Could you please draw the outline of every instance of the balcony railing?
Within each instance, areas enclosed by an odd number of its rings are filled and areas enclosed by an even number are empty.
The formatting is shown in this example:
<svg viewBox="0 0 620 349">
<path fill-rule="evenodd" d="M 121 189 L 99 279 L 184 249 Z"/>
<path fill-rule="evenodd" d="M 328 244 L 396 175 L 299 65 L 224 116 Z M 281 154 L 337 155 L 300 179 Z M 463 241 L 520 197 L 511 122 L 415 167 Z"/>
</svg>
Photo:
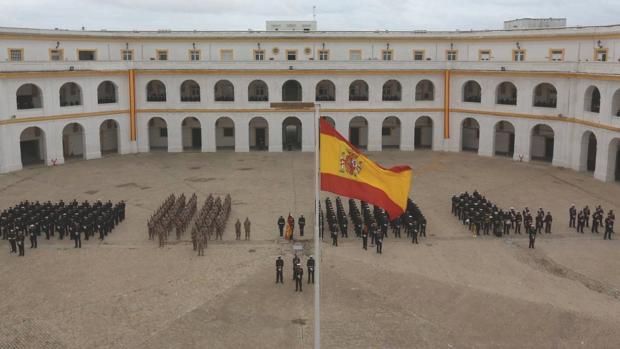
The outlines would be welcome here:
<svg viewBox="0 0 620 349">
<path fill-rule="evenodd" d="M 262 96 L 250 96 L 248 97 L 248 101 L 253 102 L 264 102 L 268 101 L 268 96 L 264 96 L 264 95 Z"/>
<path fill-rule="evenodd" d="M 400 101 L 401 99 L 401 97 L 397 95 L 383 95 L 382 98 L 383 101 Z"/>
<path fill-rule="evenodd" d="M 325 95 L 317 95 L 315 100 L 318 101 L 335 101 L 335 96 Z"/>
<path fill-rule="evenodd" d="M 117 103 L 116 98 L 112 97 L 100 97 L 102 98 L 98 98 L 98 104 L 108 104 Z"/>
<path fill-rule="evenodd" d="M 465 96 L 464 98 L 464 102 L 479 103 L 481 102 L 481 96 L 477 96 L 473 95 L 475 96 Z"/>
<path fill-rule="evenodd" d="M 497 100 L 497 104 L 506 105 L 515 105 L 517 104 L 517 100 L 512 98 L 501 98 Z"/>
<path fill-rule="evenodd" d="M 147 101 L 150 102 L 165 102 L 166 100 L 166 95 L 148 95 L 147 97 Z"/>
<path fill-rule="evenodd" d="M 216 96 L 215 99 L 216 102 L 232 102 L 234 101 L 234 97 L 232 96 Z"/>
<path fill-rule="evenodd" d="M 349 101 L 368 101 L 368 96 L 366 95 L 350 95 L 349 97 Z"/>
<path fill-rule="evenodd" d="M 534 101 L 534 106 L 537 107 L 552 108 L 556 108 L 557 105 L 556 100 L 537 100 L 539 101 Z"/>
<path fill-rule="evenodd" d="M 200 102 L 201 100 L 200 96 L 181 96 L 181 102 Z"/>
</svg>

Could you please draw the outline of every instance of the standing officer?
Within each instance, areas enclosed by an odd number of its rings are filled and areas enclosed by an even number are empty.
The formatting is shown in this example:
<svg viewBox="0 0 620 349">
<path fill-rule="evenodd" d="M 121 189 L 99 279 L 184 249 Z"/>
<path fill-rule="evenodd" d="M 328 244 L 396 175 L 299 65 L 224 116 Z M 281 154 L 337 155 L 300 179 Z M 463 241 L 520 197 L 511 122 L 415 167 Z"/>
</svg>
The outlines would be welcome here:
<svg viewBox="0 0 620 349">
<path fill-rule="evenodd" d="M 19 256 L 25 256 L 25 248 L 24 243 L 25 237 L 23 232 L 19 232 L 17 236 L 17 244 L 19 251 Z"/>
<path fill-rule="evenodd" d="M 304 229 L 306 222 L 306 220 L 302 213 L 298 219 L 298 223 L 300 231 L 300 236 L 304 237 Z"/>
<path fill-rule="evenodd" d="M 293 258 L 293 269 L 292 267 L 293 275 L 293 281 L 295 278 L 296 266 L 300 264 L 300 259 L 297 255 L 296 252 Z"/>
<path fill-rule="evenodd" d="M 550 213 L 551 212 L 547 212 L 547 214 L 544 219 L 545 225 L 545 233 L 551 233 L 552 217 Z"/>
<path fill-rule="evenodd" d="M 281 282 L 279 283 L 283 283 L 283 272 L 284 262 L 280 255 L 278 256 L 276 260 L 276 283 Z"/>
<path fill-rule="evenodd" d="M 301 266 L 301 264 L 297 264 L 294 270 L 294 277 L 295 279 L 296 287 L 295 291 L 298 292 L 296 291 L 302 292 L 303 269 Z"/>
<path fill-rule="evenodd" d="M 605 220 L 605 227 L 604 240 L 608 239 L 611 240 L 611 235 L 613 232 L 613 226 L 614 222 L 612 218 L 608 216 Z"/>
<path fill-rule="evenodd" d="M 577 212 L 574 204 L 572 204 L 569 210 L 569 227 L 575 227 L 576 219 Z"/>
<path fill-rule="evenodd" d="M 11 248 L 10 254 L 11 253 L 17 253 L 17 236 L 14 229 L 11 228 L 8 233 L 8 240 L 10 244 Z"/>
<path fill-rule="evenodd" d="M 75 225 L 72 229 L 72 238 L 74 239 L 75 245 L 74 243 L 74 248 L 81 248 L 81 236 L 79 228 L 79 224 L 78 226 L 76 222 L 76 227 Z"/>
<path fill-rule="evenodd" d="M 382 254 L 382 249 L 383 237 L 382 235 L 384 234 L 380 233 L 382 234 L 378 234 L 375 239 L 376 246 L 376 250 L 378 254 Z"/>
<path fill-rule="evenodd" d="M 583 230 L 585 222 L 585 216 L 583 212 L 581 212 L 583 211 L 579 212 L 577 220 L 577 232 L 583 233 Z"/>
<path fill-rule="evenodd" d="M 363 249 L 366 250 L 367 250 L 368 234 L 368 229 L 366 225 L 365 224 L 362 231 Z"/>
<path fill-rule="evenodd" d="M 315 259 L 314 261 L 312 254 L 307 261 L 308 275 L 308 282 L 306 283 L 310 283 L 314 284 L 314 277 Z"/>
<path fill-rule="evenodd" d="M 279 230 L 280 236 L 282 239 L 283 235 L 283 232 L 285 224 L 286 224 L 284 219 L 283 216 L 280 216 L 277 222 L 277 223 Z"/>
<path fill-rule="evenodd" d="M 521 234 L 521 228 L 522 216 L 520 212 L 517 212 L 515 218 L 515 234 Z"/>
<path fill-rule="evenodd" d="M 336 225 L 335 222 L 332 226 L 331 231 L 332 242 L 332 246 L 338 246 L 338 241 L 337 243 L 338 238 L 338 234 L 335 225 Z"/>
<path fill-rule="evenodd" d="M 235 224 L 235 228 L 236 240 L 240 240 L 241 234 L 241 223 L 239 219 L 238 218 Z"/>
<path fill-rule="evenodd" d="M 412 244 L 419 244 L 418 241 L 418 232 L 417 227 L 414 226 L 411 228 Z"/>
<path fill-rule="evenodd" d="M 32 248 L 36 248 L 38 247 L 37 240 L 37 236 L 36 232 L 35 225 L 30 225 L 28 230 L 31 244 L 31 250 Z"/>
<path fill-rule="evenodd" d="M 250 240 L 251 223 L 248 217 L 247 216 L 244 222 L 245 238 L 245 240 Z"/>
<path fill-rule="evenodd" d="M 528 232 L 529 238 L 529 248 L 534 249 L 535 247 L 534 248 L 536 237 L 536 232 L 534 228 L 530 225 L 526 226 L 526 228 Z"/>
</svg>

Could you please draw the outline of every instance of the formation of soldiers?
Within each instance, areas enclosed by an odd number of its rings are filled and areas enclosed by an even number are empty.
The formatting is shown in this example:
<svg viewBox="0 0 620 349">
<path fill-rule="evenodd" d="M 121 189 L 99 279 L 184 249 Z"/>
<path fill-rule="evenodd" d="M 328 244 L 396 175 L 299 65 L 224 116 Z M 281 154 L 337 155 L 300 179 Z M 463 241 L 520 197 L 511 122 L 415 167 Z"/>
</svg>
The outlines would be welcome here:
<svg viewBox="0 0 620 349">
<path fill-rule="evenodd" d="M 207 241 L 211 239 L 215 232 L 215 240 L 222 239 L 226 224 L 230 214 L 232 201 L 231 197 L 228 193 L 223 202 L 220 197 L 215 198 L 212 194 L 209 194 L 198 214 L 191 232 L 193 248 L 197 251 L 199 256 L 204 255 L 204 250 L 207 246 Z M 249 239 L 249 231 L 248 236 Z"/>
<path fill-rule="evenodd" d="M 498 206 L 476 191 L 471 194 L 467 192 L 452 196 L 452 213 L 462 221 L 475 236 L 492 234 L 498 237 L 510 234 L 512 228 L 515 234 L 522 234 L 521 226 L 523 225 L 525 233 L 529 235 L 530 243 L 530 248 L 534 248 L 535 239 L 537 234 L 542 234 L 543 230 L 547 234 L 551 233 L 552 224 L 553 218 L 550 212 L 546 211 L 540 207 L 534 216 L 527 207 L 521 211 L 517 211 L 512 207 L 507 210 L 500 209 Z"/>
<path fill-rule="evenodd" d="M 87 201 L 80 203 L 76 200 L 66 203 L 61 199 L 57 204 L 49 201 L 43 203 L 24 201 L 0 213 L 0 234 L 3 240 L 9 240 L 11 254 L 19 252 L 20 257 L 25 255 L 25 240 L 27 236 L 30 240 L 30 248 L 37 248 L 39 237 L 45 236 L 46 241 L 57 235 L 60 240 L 67 238 L 74 240 L 74 248 L 81 248 L 82 235 L 86 241 L 98 234 L 98 239 L 103 240 L 121 222 L 125 219 L 125 203 L 122 201 L 114 205 L 109 201 L 105 203 L 98 201 L 92 204 Z"/>
<path fill-rule="evenodd" d="M 293 281 L 295 281 L 295 292 L 302 292 L 303 278 L 304 271 L 300 257 L 295 253 L 295 254 L 292 260 L 292 271 Z M 284 259 L 279 255 L 276 259 L 276 283 L 283 283 L 284 263 Z M 314 284 L 314 279 L 315 261 L 312 255 L 307 260 L 306 264 L 308 276 L 307 277 L 307 284 Z"/>
<path fill-rule="evenodd" d="M 426 237 L 426 230 L 427 220 L 417 205 L 409 197 L 406 211 L 400 216 L 390 221 L 385 210 L 377 206 L 370 206 L 367 202 L 361 201 L 359 207 L 354 199 L 348 199 L 348 216 L 340 197 L 335 197 L 336 206 L 335 210 L 330 198 L 325 198 L 326 211 L 325 215 L 319 202 L 319 234 L 323 239 L 323 231 L 327 228 L 330 234 L 333 246 L 338 246 L 338 237 L 348 238 L 350 220 L 355 237 L 362 239 L 362 248 L 367 250 L 369 236 L 371 241 L 371 246 L 376 246 L 376 253 L 382 254 L 383 239 L 388 237 L 388 231 L 390 226 L 395 238 L 401 238 L 401 229 L 405 229 L 407 238 L 411 238 L 413 244 L 418 244 L 418 235 Z"/>
<path fill-rule="evenodd" d="M 174 194 L 170 194 L 164 201 L 156 211 L 149 219 L 147 223 L 149 239 L 153 240 L 157 235 L 159 243 L 159 247 L 164 247 L 167 240 L 172 229 L 176 227 L 175 221 L 184 209 L 186 200 L 184 194 L 182 194 L 177 198 Z"/>
<path fill-rule="evenodd" d="M 604 209 L 599 204 L 595 209 L 593 214 L 588 205 L 587 205 L 577 213 L 574 203 L 569 209 L 569 227 L 573 227 L 580 233 L 584 233 L 584 228 L 590 227 L 590 216 L 592 215 L 591 233 L 599 233 L 599 227 L 604 228 L 604 240 L 608 239 L 611 240 L 611 236 L 614 232 L 613 227 L 614 227 L 615 217 L 613 210 L 610 210 L 605 218 Z"/>
</svg>

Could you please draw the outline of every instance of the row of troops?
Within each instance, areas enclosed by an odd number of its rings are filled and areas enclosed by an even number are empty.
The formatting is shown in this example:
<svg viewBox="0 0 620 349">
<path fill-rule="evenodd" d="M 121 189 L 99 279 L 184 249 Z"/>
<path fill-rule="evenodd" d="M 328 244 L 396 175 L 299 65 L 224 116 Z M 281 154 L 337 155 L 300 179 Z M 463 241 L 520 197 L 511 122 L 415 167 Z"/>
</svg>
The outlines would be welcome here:
<svg viewBox="0 0 620 349">
<path fill-rule="evenodd" d="M 595 209 L 593 214 L 587 204 L 578 214 L 574 204 L 569 209 L 569 227 L 575 228 L 577 232 L 584 233 L 584 227 L 590 227 L 590 215 L 592 215 L 591 233 L 599 233 L 599 227 L 604 227 L 604 240 L 608 239 L 611 240 L 611 236 L 614 232 L 613 227 L 614 229 L 615 215 L 612 209 L 608 211 L 606 218 L 603 209 L 599 204 Z"/>
<path fill-rule="evenodd" d="M 300 258 L 295 252 L 295 254 L 292 260 L 292 275 L 296 285 L 295 292 L 302 292 L 303 276 L 303 269 Z M 276 283 L 283 283 L 283 277 L 284 261 L 281 256 L 278 256 L 276 260 Z M 307 260 L 306 265 L 308 272 L 307 283 L 310 284 L 310 283 L 314 284 L 314 279 L 315 261 L 311 255 Z"/>
<path fill-rule="evenodd" d="M 194 250 L 197 251 L 199 256 L 204 256 L 204 250 L 207 246 L 207 242 L 215 233 L 215 240 L 222 240 L 227 221 L 230 215 L 232 202 L 231 196 L 228 193 L 225 197 L 223 203 L 220 197 L 215 197 L 211 194 L 209 194 L 198 214 L 194 223 L 191 234 L 192 242 Z M 248 221 L 248 230 L 249 228 L 249 219 Z"/>
<path fill-rule="evenodd" d="M 161 247 L 163 247 L 171 232 L 174 230 L 176 231 L 177 240 L 179 240 L 191 219 L 190 212 L 193 216 L 196 210 L 196 197 L 195 193 L 186 204 L 186 198 L 184 192 L 177 198 L 174 194 L 170 194 L 157 209 L 147 222 L 149 240 L 154 240 L 157 235 Z"/>
<path fill-rule="evenodd" d="M 543 208 L 539 208 L 534 216 L 527 207 L 521 211 L 517 211 L 512 207 L 507 210 L 500 209 L 498 206 L 476 191 L 471 194 L 467 192 L 452 196 L 452 213 L 477 236 L 481 234 L 487 235 L 492 234 L 498 237 L 505 235 L 509 235 L 511 230 L 514 230 L 514 234 L 521 234 L 521 225 L 529 235 L 531 229 L 536 234 L 541 234 L 543 230 L 548 234 L 551 233 L 553 218 L 550 212 L 545 212 Z"/>
<path fill-rule="evenodd" d="M 104 203 L 99 201 L 92 204 L 86 201 L 80 203 L 75 199 L 67 204 L 62 200 L 56 203 L 48 201 L 43 203 L 24 201 L 0 213 L 0 234 L 3 240 L 8 240 L 11 253 L 17 253 L 21 256 L 25 256 L 24 243 L 26 236 L 30 239 L 31 248 L 38 248 L 38 238 L 44 235 L 47 241 L 57 234 L 61 241 L 66 236 L 74 241 L 74 248 L 81 248 L 82 234 L 86 240 L 98 233 L 100 241 L 104 239 L 117 225 L 125 219 L 125 205 L 124 201 L 114 204 L 109 201 Z"/>
<path fill-rule="evenodd" d="M 295 218 L 289 213 L 286 221 L 283 216 L 280 216 L 277 221 L 277 225 L 279 230 L 280 238 L 285 238 L 288 240 L 294 240 L 295 222 Z M 303 237 L 304 235 L 304 229 L 306 224 L 306 220 L 303 214 L 301 214 L 297 221 L 298 223 L 300 236 Z M 286 230 L 286 236 L 285 233 L 285 228 Z"/>
<path fill-rule="evenodd" d="M 319 232 L 322 239 L 326 224 L 329 230 L 333 246 L 338 246 L 338 231 L 341 238 L 348 238 L 349 216 L 356 237 L 362 239 L 362 248 L 367 250 L 369 236 L 371 240 L 371 245 L 375 245 L 378 253 L 382 253 L 383 239 L 388 237 L 388 229 L 391 228 L 395 238 L 401 238 L 401 229 L 406 230 L 407 238 L 411 238 L 413 244 L 418 244 L 418 235 L 426 237 L 426 230 L 427 220 L 417 205 L 409 198 L 407 202 L 407 207 L 403 214 L 391 220 L 385 210 L 375 205 L 371 208 L 367 202 L 361 200 L 359 208 L 354 198 L 348 200 L 348 217 L 340 197 L 337 197 L 335 211 L 330 198 L 326 198 L 325 202 L 326 210 L 326 220 L 319 202 Z"/>
</svg>

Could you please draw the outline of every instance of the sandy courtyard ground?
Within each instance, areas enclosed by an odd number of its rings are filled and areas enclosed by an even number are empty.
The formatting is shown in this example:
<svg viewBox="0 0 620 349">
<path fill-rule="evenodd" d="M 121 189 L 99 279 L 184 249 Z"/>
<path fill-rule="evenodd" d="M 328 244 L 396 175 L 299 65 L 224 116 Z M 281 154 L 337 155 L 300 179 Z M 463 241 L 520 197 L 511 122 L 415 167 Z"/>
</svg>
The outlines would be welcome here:
<svg viewBox="0 0 620 349">
<path fill-rule="evenodd" d="M 110 157 L 99 160 L 75 162 L 56 168 L 33 168 L 0 177 L 0 210 L 23 200 L 127 200 L 127 218 L 105 242 L 84 241 L 82 250 L 73 249 L 72 241 L 40 241 L 37 251 L 27 249 L 25 259 L 9 255 L 6 241 L 0 254 L 0 348 L 311 348 L 313 343 L 313 293 L 310 286 L 295 294 L 291 274 L 292 245 L 279 241 L 275 222 L 279 215 L 303 213 L 307 217 L 306 254 L 310 254 L 313 222 L 313 154 L 225 153 L 190 153 L 176 154 L 158 153 Z M 322 257 L 322 346 L 326 348 L 620 348 L 620 236 L 610 242 L 589 233 L 578 235 L 568 228 L 567 210 L 570 203 L 620 210 L 620 185 L 597 182 L 591 176 L 539 163 L 516 163 L 504 158 L 482 158 L 472 154 L 454 154 L 420 151 L 409 153 L 393 151 L 370 155 L 384 165 L 409 164 L 414 168 L 412 195 L 429 220 L 429 236 L 414 247 L 407 239 L 387 238 L 381 255 L 361 249 L 361 242 L 354 238 L 339 241 L 339 247 L 332 247 L 326 238 Z M 146 219 L 170 192 L 198 193 L 200 204 L 209 193 L 233 196 L 233 209 L 223 242 L 210 243 L 203 258 L 195 256 L 187 235 L 161 249 L 147 239 Z M 526 236 L 499 239 L 492 237 L 474 238 L 450 213 L 450 195 L 475 188 L 502 207 L 543 207 L 554 214 L 554 233 L 537 240 L 536 251 L 528 250 Z M 234 241 L 234 220 L 248 216 L 252 222 L 252 241 Z M 284 284 L 275 286 L 274 259 L 280 253 L 286 258 Z"/>
</svg>

